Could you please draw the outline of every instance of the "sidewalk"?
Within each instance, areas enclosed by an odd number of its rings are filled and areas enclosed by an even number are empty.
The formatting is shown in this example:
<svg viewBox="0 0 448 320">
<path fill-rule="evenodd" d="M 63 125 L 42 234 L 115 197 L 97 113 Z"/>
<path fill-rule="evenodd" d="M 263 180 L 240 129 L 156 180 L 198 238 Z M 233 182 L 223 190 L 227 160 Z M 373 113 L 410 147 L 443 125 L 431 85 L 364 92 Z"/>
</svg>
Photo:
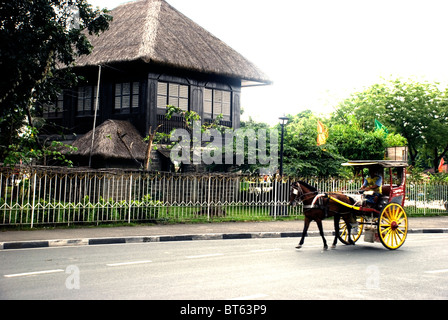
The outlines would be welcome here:
<svg viewBox="0 0 448 320">
<path fill-rule="evenodd" d="M 42 229 L 22 231 L 0 231 L 0 249 L 9 249 L 43 247 L 126 243 L 173 241 L 208 240 L 227 239 L 260 238 L 289 237 L 300 237 L 303 229 L 303 220 L 299 221 L 238 222 L 231 222 L 200 224 L 183 224 L 121 227 L 87 227 L 68 229 L 61 228 L 53 229 Z M 409 233 L 448 233 L 448 216 L 441 217 L 409 217 Z M 332 219 L 328 219 L 323 222 L 326 236 L 331 235 L 334 229 Z M 317 223 L 312 222 L 308 234 L 309 236 L 318 235 Z"/>
</svg>

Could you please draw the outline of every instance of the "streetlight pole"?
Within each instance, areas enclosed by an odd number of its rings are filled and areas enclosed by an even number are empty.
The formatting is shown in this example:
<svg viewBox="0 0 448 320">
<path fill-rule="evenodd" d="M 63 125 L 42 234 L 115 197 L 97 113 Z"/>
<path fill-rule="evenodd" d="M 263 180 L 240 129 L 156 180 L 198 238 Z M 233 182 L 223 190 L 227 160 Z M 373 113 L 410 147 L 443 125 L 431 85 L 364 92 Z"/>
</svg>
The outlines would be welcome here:
<svg viewBox="0 0 448 320">
<path fill-rule="evenodd" d="M 280 169 L 279 173 L 281 178 L 283 175 L 283 154 L 284 136 L 284 131 L 285 121 L 288 121 L 289 119 L 288 117 L 284 116 L 279 118 L 281 121 L 281 138 L 280 157 Z"/>
<path fill-rule="evenodd" d="M 281 135 L 280 158 L 280 166 L 279 175 L 274 181 L 274 194 L 275 204 L 273 210 L 274 220 L 278 214 L 282 215 L 287 215 L 287 208 L 283 205 L 283 201 L 284 200 L 280 199 L 279 191 L 282 190 L 283 172 L 283 153 L 284 135 L 284 131 L 285 121 L 289 121 L 289 118 L 285 116 L 279 118 L 281 121 Z"/>
</svg>

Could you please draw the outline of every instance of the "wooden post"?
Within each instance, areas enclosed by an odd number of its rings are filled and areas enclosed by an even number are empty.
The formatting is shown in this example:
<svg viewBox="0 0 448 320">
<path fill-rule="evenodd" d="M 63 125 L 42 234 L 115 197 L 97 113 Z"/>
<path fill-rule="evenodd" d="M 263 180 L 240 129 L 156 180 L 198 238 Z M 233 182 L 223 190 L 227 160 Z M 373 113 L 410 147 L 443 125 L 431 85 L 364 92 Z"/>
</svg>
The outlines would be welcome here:
<svg viewBox="0 0 448 320">
<path fill-rule="evenodd" d="M 148 135 L 149 137 L 148 144 L 146 152 L 145 159 L 144 169 L 147 171 L 149 171 L 150 160 L 150 156 L 152 149 L 153 143 L 155 136 L 162 124 L 159 124 L 153 133 L 152 130 L 152 125 L 149 129 Z"/>
<path fill-rule="evenodd" d="M 91 167 L 91 163 L 92 151 L 94 143 L 95 134 L 96 124 L 97 113 L 99 101 L 100 84 L 101 76 L 101 65 L 99 65 L 97 85 L 96 97 L 95 102 L 94 116 L 93 125 L 92 138 L 91 142 L 91 146 L 89 156 L 89 167 Z"/>
</svg>

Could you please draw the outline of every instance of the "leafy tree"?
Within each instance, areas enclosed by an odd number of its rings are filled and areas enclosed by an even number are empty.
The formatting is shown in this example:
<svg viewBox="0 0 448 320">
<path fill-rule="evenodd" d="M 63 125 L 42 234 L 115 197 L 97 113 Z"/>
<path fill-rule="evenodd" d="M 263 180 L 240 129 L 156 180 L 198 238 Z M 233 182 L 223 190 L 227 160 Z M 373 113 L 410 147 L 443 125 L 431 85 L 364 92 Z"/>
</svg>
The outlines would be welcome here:
<svg viewBox="0 0 448 320">
<path fill-rule="evenodd" d="M 290 116 L 291 119 L 286 127 L 285 146 L 285 173 L 299 175 L 336 176 L 347 176 L 347 170 L 341 167 L 341 164 L 347 160 L 383 159 L 385 155 L 385 149 L 391 145 L 398 146 L 406 145 L 406 140 L 400 135 L 392 133 L 387 134 L 382 130 L 374 130 L 373 126 L 366 130 L 363 129 L 357 119 L 354 115 L 345 116 L 342 122 L 335 117 L 330 120 L 323 120 L 329 131 L 329 135 L 325 145 L 317 146 L 317 121 L 319 120 L 311 111 L 307 110 L 295 116 Z"/>
<path fill-rule="evenodd" d="M 373 131 L 375 127 L 374 125 L 375 119 L 377 119 L 383 122 L 386 114 L 386 110 L 384 101 L 384 97 L 386 93 L 386 87 L 382 84 L 375 84 L 361 92 L 356 92 L 336 106 L 336 110 L 332 115 L 332 122 L 352 125 L 355 121 L 359 127 L 367 131 Z"/>
<path fill-rule="evenodd" d="M 383 159 L 386 147 L 384 132 L 380 131 L 364 131 L 356 124 L 336 124 L 331 127 L 328 142 L 336 147 L 340 155 L 348 159 L 353 160 Z"/>
<path fill-rule="evenodd" d="M 38 134 L 34 119 L 42 104 L 53 102 L 62 88 L 73 85 L 77 78 L 71 69 L 76 57 L 90 53 L 92 49 L 86 34 L 97 34 L 107 29 L 112 17 L 107 14 L 107 10 L 94 9 L 86 0 L 0 0 L 0 42 L 2 46 L 0 54 L 0 67 L 2 76 L 0 80 L 0 161 L 7 159 L 12 162 L 36 156 L 31 150 L 44 150 Z M 33 134 L 22 134 L 22 129 Z"/>
<path fill-rule="evenodd" d="M 335 176 L 339 175 L 341 168 L 340 164 L 346 160 L 339 155 L 336 148 L 330 143 L 320 146 L 317 145 L 317 118 L 309 109 L 294 116 L 289 115 L 290 120 L 285 128 L 284 151 L 284 174 L 303 176 Z"/>
<path fill-rule="evenodd" d="M 386 110 L 389 114 L 389 122 L 395 127 L 396 131 L 401 133 L 408 140 L 411 154 L 411 159 L 415 165 L 420 154 L 420 159 L 432 159 L 432 166 L 437 169 L 439 161 L 448 152 L 448 137 L 446 133 L 448 130 L 448 100 L 447 91 L 442 91 L 436 84 L 428 83 L 421 83 L 410 81 L 405 83 L 400 80 L 396 80 L 390 89 L 390 93 L 386 105 Z M 424 166 L 428 163 L 422 163 Z"/>
<path fill-rule="evenodd" d="M 275 151 L 271 146 L 271 130 L 277 130 L 277 138 L 276 144 L 280 143 L 281 128 L 279 126 L 271 127 L 267 124 L 262 122 L 256 122 L 251 118 L 247 121 L 241 122 L 241 127 L 237 130 L 233 132 L 233 147 L 234 152 L 242 153 L 244 162 L 239 164 L 235 156 L 233 163 L 238 164 L 238 166 L 232 168 L 247 173 L 258 173 L 262 172 L 262 169 L 267 169 L 267 163 L 261 158 L 265 156 L 272 160 L 277 164 L 279 164 L 279 153 L 274 155 Z M 239 146 L 237 142 L 239 139 L 243 139 L 243 144 Z M 264 145 L 259 144 L 261 141 L 265 141 Z M 279 146 L 276 150 L 279 152 Z"/>
<path fill-rule="evenodd" d="M 418 82 L 411 80 L 404 81 L 400 79 L 396 79 L 373 85 L 362 92 L 354 94 L 339 105 L 333 116 L 334 120 L 346 122 L 349 116 L 355 117 L 361 126 L 366 129 L 373 127 L 376 118 L 389 128 L 401 135 L 407 140 L 411 162 L 414 166 L 419 162 L 423 165 L 427 165 L 426 159 L 430 159 L 431 165 L 436 168 L 440 160 L 448 151 L 448 137 L 446 133 L 448 129 L 448 93 L 446 89 L 441 89 L 438 83 Z"/>
<path fill-rule="evenodd" d="M 383 130 L 378 130 L 374 129 L 365 122 L 363 122 L 364 126 L 370 128 L 367 130 L 362 129 L 358 119 L 353 116 L 346 116 L 345 121 L 341 123 L 333 119 L 331 123 L 330 132 L 328 142 L 334 145 L 337 149 L 340 155 L 351 160 L 379 159 L 383 159 L 385 155 L 385 150 L 387 147 L 400 146 L 406 146 L 407 142 L 405 138 L 400 135 L 391 132 L 387 133 Z"/>
</svg>

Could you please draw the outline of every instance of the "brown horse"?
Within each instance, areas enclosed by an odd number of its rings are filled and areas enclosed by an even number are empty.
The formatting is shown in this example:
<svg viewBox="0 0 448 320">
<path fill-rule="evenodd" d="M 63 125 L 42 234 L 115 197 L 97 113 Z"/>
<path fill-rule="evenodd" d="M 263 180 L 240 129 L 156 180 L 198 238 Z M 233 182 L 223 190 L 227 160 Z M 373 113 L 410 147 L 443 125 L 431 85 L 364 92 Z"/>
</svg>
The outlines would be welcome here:
<svg viewBox="0 0 448 320">
<path fill-rule="evenodd" d="M 320 194 L 317 189 L 302 181 L 292 183 L 291 187 L 290 198 L 290 204 L 294 206 L 299 201 L 303 203 L 305 219 L 305 224 L 301 240 L 296 248 L 300 249 L 304 243 L 304 239 L 306 235 L 311 221 L 316 221 L 324 244 L 324 250 L 328 249 L 327 243 L 323 233 L 322 221 L 328 217 L 334 217 L 335 237 L 332 248 L 336 247 L 339 231 L 339 223 L 341 216 L 347 226 L 349 243 L 354 244 L 350 236 L 351 230 L 350 217 L 351 219 L 351 210 L 348 208 L 330 199 L 328 196 L 331 196 L 345 203 L 352 205 L 356 202 L 353 199 L 345 195 L 338 193 L 330 193 Z"/>
</svg>

